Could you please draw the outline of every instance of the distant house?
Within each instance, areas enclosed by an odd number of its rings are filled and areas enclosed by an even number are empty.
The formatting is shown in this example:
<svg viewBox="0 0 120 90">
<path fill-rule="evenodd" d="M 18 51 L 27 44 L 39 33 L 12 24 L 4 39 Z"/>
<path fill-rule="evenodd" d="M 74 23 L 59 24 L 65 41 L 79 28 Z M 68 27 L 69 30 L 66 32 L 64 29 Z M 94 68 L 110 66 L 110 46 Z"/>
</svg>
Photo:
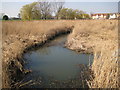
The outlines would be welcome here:
<svg viewBox="0 0 120 90">
<path fill-rule="evenodd" d="M 118 13 L 98 13 L 96 14 L 91 14 L 92 19 L 117 19 L 118 18 L 120 14 Z"/>
<path fill-rule="evenodd" d="M 100 14 L 93 14 L 91 15 L 92 19 L 106 19 L 107 15 L 108 14 L 104 14 L 98 13 Z"/>
<path fill-rule="evenodd" d="M 0 13 L 0 20 L 4 20 L 2 19 L 7 20 L 9 19 L 8 15 L 7 15 L 4 13 Z"/>
<path fill-rule="evenodd" d="M 119 18 L 120 13 L 119 15 L 119 13 L 113 13 L 112 15 L 111 13 L 109 19 L 115 19 Z"/>
</svg>

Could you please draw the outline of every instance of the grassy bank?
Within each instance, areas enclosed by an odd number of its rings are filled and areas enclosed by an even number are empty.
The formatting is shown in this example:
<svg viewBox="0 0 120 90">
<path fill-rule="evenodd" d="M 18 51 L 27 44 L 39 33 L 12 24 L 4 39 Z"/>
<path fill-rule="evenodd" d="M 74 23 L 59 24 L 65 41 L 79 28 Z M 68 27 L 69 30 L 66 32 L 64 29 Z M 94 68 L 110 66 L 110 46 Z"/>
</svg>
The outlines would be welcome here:
<svg viewBox="0 0 120 90">
<path fill-rule="evenodd" d="M 15 87 L 14 86 L 15 83 L 20 81 L 28 72 L 29 74 L 29 70 L 25 70 L 23 67 L 25 62 L 22 59 L 22 55 L 29 50 L 33 48 L 41 46 L 43 44 L 49 40 L 56 37 L 58 35 L 69 31 L 73 29 L 73 31 L 68 38 L 68 42 L 66 43 L 66 47 L 73 50 L 84 53 L 94 53 L 94 62 L 92 66 L 92 70 L 94 71 L 92 79 L 88 83 L 89 87 L 108 87 L 106 88 L 113 87 L 118 87 L 118 65 L 117 67 L 118 60 L 117 53 L 118 55 L 117 49 L 118 51 L 118 24 L 117 20 L 58 20 L 60 21 L 54 20 L 47 20 L 45 21 L 3 21 L 3 26 L 2 31 L 3 49 L 2 47 L 3 53 L 3 79 L 3 88 Z"/>
<path fill-rule="evenodd" d="M 38 47 L 45 43 L 49 40 L 55 37 L 60 34 L 65 33 L 66 33 L 72 30 L 73 27 L 71 25 L 67 26 L 69 25 L 64 21 L 7 21 L 3 22 L 3 29 L 2 27 L 3 35 L 3 67 L 3 77 L 2 79 L 3 83 L 3 88 L 15 87 L 14 86 L 14 84 L 20 81 L 29 71 L 24 69 L 24 63 L 25 63 L 23 59 L 22 60 L 22 55 L 29 50 L 33 48 Z"/>
<path fill-rule="evenodd" d="M 76 24 L 74 30 L 73 28 L 73 33 L 69 36 L 68 41 L 66 44 L 67 47 L 73 50 L 75 50 L 79 52 L 89 53 L 93 53 L 94 55 L 94 60 L 91 70 L 92 68 L 93 74 L 93 78 L 92 76 L 90 81 L 88 81 L 88 83 L 89 87 L 94 88 L 115 88 L 120 87 L 119 85 L 118 66 L 118 21 L 116 20 L 98 20 L 94 21 L 85 21 L 81 23 Z"/>
</svg>

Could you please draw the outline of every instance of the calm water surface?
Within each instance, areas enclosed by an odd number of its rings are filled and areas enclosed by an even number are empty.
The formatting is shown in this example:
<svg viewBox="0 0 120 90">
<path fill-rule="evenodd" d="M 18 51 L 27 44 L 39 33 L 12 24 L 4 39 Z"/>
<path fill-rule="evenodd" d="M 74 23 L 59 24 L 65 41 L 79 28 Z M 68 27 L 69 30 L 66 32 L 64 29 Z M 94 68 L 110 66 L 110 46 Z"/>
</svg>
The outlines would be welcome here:
<svg viewBox="0 0 120 90">
<path fill-rule="evenodd" d="M 24 55 L 24 57 L 27 61 L 28 62 L 25 67 L 25 68 L 30 69 L 33 71 L 30 75 L 27 76 L 28 79 L 37 80 L 39 81 L 39 78 L 44 80 L 43 83 L 47 84 L 46 85 L 50 83 L 51 78 L 60 82 L 67 80 L 73 79 L 79 75 L 80 69 L 79 65 L 82 64 L 87 65 L 92 64 L 93 59 L 93 55 L 89 54 L 81 54 L 74 51 L 70 50 L 66 48 L 64 48 L 64 44 L 66 40 L 67 36 L 61 36 L 52 41 L 40 48 L 36 50 L 32 51 L 29 52 Z M 41 78 L 42 76 L 42 79 Z"/>
</svg>

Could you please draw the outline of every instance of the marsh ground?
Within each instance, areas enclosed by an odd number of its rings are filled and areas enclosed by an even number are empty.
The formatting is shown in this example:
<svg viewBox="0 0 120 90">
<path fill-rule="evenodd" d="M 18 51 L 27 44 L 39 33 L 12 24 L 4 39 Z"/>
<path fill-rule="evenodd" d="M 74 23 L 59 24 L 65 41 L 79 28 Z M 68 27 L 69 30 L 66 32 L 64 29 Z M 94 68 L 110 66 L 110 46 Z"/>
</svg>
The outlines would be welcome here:
<svg viewBox="0 0 120 90">
<path fill-rule="evenodd" d="M 27 71 L 23 69 L 24 62 L 22 59 L 22 55 L 26 48 L 34 46 L 39 44 L 45 42 L 52 37 L 54 37 L 60 33 L 63 33 L 72 30 L 72 32 L 67 39 L 66 47 L 70 49 L 75 50 L 79 52 L 89 53 L 93 53 L 94 55 L 94 61 L 91 69 L 92 69 L 94 77 L 92 77 L 91 81 L 87 81 L 89 85 L 90 89 L 92 87 L 99 88 L 97 87 L 104 88 L 114 88 L 119 87 L 119 83 L 118 77 L 119 79 L 118 72 L 118 20 L 44 20 L 39 21 L 3 21 L 2 24 L 2 38 L 3 44 L 2 42 L 3 48 L 2 46 L 3 54 L 3 60 L 2 58 L 3 64 L 3 88 L 10 87 L 17 81 L 18 81 L 18 78 L 16 79 L 19 75 L 19 79 L 22 78 L 23 74 L 27 73 Z"/>
</svg>

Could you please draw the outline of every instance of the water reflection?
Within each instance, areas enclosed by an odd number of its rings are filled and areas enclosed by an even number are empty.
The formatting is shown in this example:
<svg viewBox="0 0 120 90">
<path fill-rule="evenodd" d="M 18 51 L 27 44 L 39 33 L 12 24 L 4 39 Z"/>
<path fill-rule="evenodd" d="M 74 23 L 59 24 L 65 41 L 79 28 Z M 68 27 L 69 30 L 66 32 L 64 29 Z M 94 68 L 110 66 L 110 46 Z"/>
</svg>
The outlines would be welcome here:
<svg viewBox="0 0 120 90">
<path fill-rule="evenodd" d="M 68 49 L 63 47 L 64 44 L 66 40 L 66 36 L 60 38 L 58 38 L 47 44 L 43 47 L 42 47 L 37 50 L 29 52 L 24 56 L 29 62 L 26 66 L 26 68 L 28 68 L 32 69 L 33 72 L 27 77 L 29 77 L 28 81 L 30 79 L 35 80 L 39 77 L 42 77 L 42 79 L 44 83 L 44 85 L 49 86 L 52 81 L 56 81 L 60 83 L 60 84 L 67 80 L 68 80 L 67 82 L 72 79 L 76 82 L 81 82 L 79 81 L 75 81 L 79 79 L 77 78 L 79 75 L 80 69 L 79 65 L 84 64 L 84 65 L 88 65 L 92 64 L 93 58 L 93 56 L 89 54 L 83 54 L 77 53 Z M 78 83 L 77 84 L 78 86 Z"/>
</svg>

